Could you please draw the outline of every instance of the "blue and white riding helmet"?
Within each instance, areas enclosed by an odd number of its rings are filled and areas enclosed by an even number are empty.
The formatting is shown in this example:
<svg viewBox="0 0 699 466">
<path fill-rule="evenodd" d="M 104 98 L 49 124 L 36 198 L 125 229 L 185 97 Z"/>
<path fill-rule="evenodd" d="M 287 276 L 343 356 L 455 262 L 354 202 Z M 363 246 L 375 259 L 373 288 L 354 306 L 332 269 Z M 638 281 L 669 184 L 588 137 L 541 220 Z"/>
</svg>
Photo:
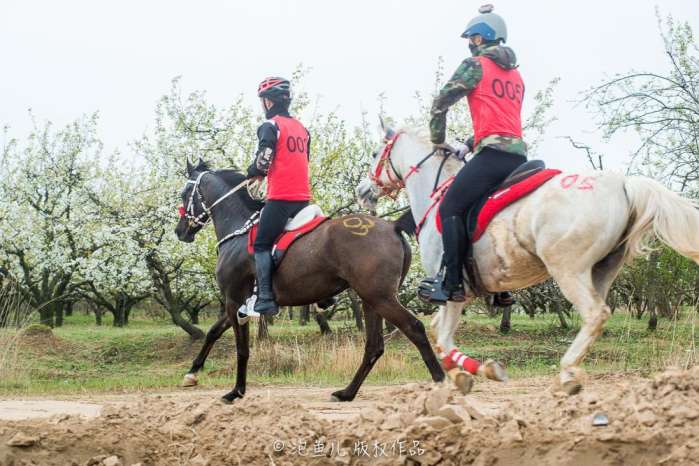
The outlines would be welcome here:
<svg viewBox="0 0 699 466">
<path fill-rule="evenodd" d="M 479 7 L 479 15 L 472 19 L 468 24 L 466 29 L 461 36 L 463 38 L 468 38 L 473 35 L 481 35 L 486 42 L 490 42 L 500 40 L 505 43 L 507 39 L 507 28 L 504 19 L 499 15 L 492 13 L 494 7 L 491 3 Z"/>
</svg>

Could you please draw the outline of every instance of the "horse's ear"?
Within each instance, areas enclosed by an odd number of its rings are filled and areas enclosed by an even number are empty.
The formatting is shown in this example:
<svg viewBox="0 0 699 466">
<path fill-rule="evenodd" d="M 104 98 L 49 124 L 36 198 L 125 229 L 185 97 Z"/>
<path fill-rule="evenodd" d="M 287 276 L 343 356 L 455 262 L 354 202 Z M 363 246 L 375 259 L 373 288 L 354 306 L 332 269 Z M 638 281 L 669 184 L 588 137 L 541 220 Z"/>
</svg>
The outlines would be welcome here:
<svg viewBox="0 0 699 466">
<path fill-rule="evenodd" d="M 379 115 L 381 133 L 386 141 L 390 140 L 395 134 L 395 131 L 387 125 L 382 116 Z"/>
<path fill-rule="evenodd" d="M 204 166 L 205 164 L 205 163 L 201 157 L 200 156 L 197 163 L 197 167 L 201 167 L 200 168 Z"/>
<path fill-rule="evenodd" d="M 187 176 L 191 176 L 192 172 L 193 172 L 194 168 L 188 156 L 187 159 L 186 172 Z"/>
</svg>

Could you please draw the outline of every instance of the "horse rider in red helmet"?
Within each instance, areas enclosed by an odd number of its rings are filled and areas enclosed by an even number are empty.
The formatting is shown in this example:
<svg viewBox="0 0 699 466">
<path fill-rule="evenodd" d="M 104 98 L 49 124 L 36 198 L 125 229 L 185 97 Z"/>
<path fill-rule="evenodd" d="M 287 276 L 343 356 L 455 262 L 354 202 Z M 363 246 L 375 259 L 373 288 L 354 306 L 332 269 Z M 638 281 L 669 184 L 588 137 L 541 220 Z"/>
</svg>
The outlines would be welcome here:
<svg viewBox="0 0 699 466">
<path fill-rule="evenodd" d="M 278 313 L 278 308 L 273 291 L 272 282 L 273 262 L 272 251 L 275 240 L 283 233 L 287 221 L 308 205 L 311 197 L 309 174 L 310 134 L 303 124 L 289 114 L 289 106 L 291 102 L 290 82 L 286 79 L 278 77 L 269 77 L 262 81 L 257 89 L 267 120 L 259 126 L 257 131 L 258 147 L 254 161 L 247 169 L 248 178 L 267 177 L 267 201 L 261 212 L 257 235 L 254 244 L 254 257 L 256 266 L 257 286 L 257 299 L 253 310 L 263 315 L 274 315 Z"/>
</svg>

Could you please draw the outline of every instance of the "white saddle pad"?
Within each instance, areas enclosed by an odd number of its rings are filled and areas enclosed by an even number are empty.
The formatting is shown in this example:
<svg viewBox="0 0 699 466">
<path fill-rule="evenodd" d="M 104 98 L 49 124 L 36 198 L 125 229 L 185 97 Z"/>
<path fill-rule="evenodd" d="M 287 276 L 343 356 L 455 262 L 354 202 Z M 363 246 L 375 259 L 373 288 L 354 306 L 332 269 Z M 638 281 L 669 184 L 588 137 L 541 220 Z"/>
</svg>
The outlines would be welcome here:
<svg viewBox="0 0 699 466">
<path fill-rule="evenodd" d="M 289 231 L 297 229 L 301 227 L 315 218 L 323 215 L 322 209 L 317 205 L 311 204 L 303 209 L 294 217 L 288 221 L 285 227 L 285 231 Z"/>
</svg>

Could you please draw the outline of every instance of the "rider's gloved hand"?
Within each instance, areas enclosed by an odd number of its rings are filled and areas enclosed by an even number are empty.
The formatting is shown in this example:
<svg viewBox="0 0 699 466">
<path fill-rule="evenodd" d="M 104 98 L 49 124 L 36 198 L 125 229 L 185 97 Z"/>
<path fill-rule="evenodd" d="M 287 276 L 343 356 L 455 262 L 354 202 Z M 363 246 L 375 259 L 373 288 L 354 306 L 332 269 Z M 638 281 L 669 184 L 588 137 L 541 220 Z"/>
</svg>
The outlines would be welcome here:
<svg viewBox="0 0 699 466">
<path fill-rule="evenodd" d="M 259 170 L 254 162 L 247 168 L 247 178 L 250 179 L 264 177 L 264 173 Z"/>
<path fill-rule="evenodd" d="M 466 147 L 467 147 L 469 152 L 473 152 L 474 148 L 474 136 L 472 135 L 465 141 Z"/>
<path fill-rule="evenodd" d="M 460 144 L 454 147 L 455 151 L 454 155 L 458 160 L 465 161 L 466 157 L 472 152 L 471 148 L 466 145 Z"/>
</svg>

